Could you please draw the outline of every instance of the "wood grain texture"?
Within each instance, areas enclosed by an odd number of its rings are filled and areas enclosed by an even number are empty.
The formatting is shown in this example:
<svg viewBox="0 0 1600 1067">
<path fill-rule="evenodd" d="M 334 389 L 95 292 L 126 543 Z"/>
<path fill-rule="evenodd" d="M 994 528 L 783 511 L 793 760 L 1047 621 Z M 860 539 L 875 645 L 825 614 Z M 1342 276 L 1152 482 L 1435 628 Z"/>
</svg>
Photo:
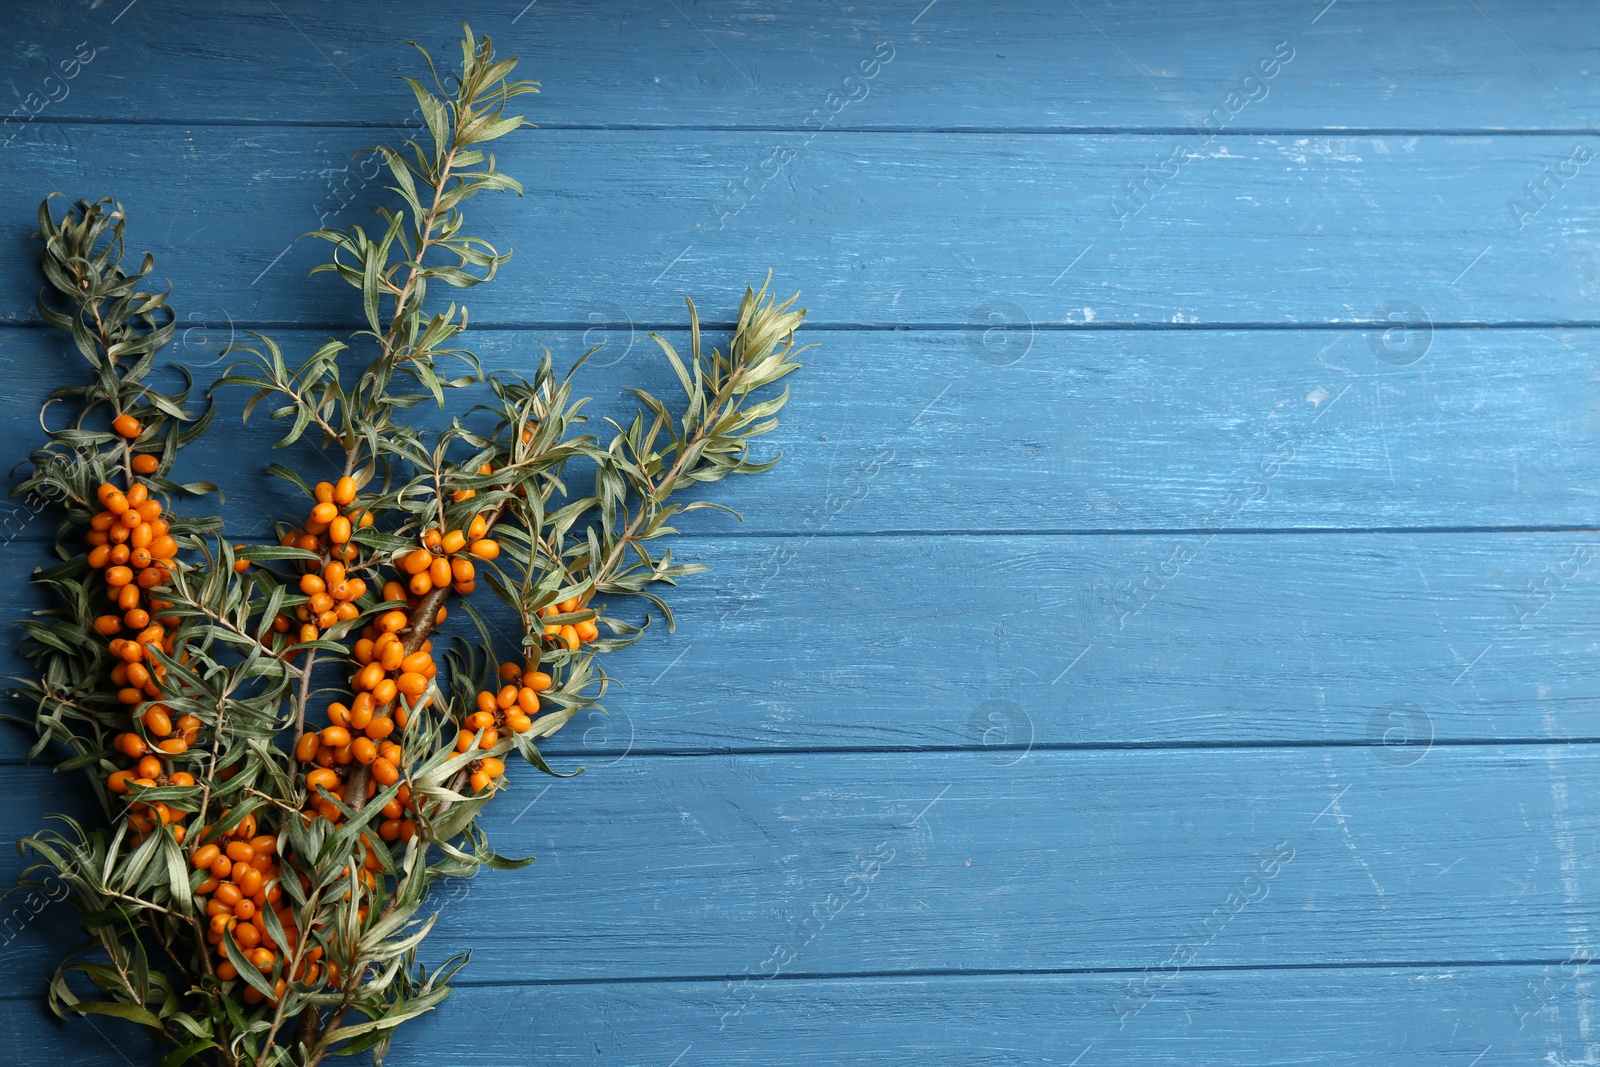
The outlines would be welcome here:
<svg viewBox="0 0 1600 1067">
<path fill-rule="evenodd" d="M 549 1063 L 584 1065 L 704 1065 L 723 1067 L 812 1061 L 866 1067 L 894 1063 L 995 1067 L 1023 1062 L 1091 1067 L 1136 1063 L 1167 1067 L 1243 1063 L 1304 1067 L 1351 1063 L 1384 1067 L 1477 1063 L 1475 1067 L 1581 1064 L 1596 1047 L 1590 1033 L 1593 979 L 1559 963 L 1548 966 L 1158 973 L 1160 994 L 1119 1028 L 1145 974 L 764 982 L 739 1015 L 729 1015 L 750 991 L 719 982 L 460 987 L 441 1009 L 414 1022 L 384 1062 L 402 1067 L 501 1067 Z M 127 1067 L 120 1048 L 136 1058 L 152 1047 L 139 1033 L 102 1022 L 99 1035 L 57 1023 L 26 999 L 0 999 L 0 1026 L 10 1038 L 1 1048 L 21 1067 L 69 1062 L 84 1067 Z"/>
<path fill-rule="evenodd" d="M 1346 0 L 1324 13 L 1322 4 L 1184 2 L 1154 6 L 1082 0 L 1068 7 L 1039 1 L 1010 3 L 987 19 L 952 4 L 722 0 L 598 9 L 588 4 L 544 0 L 464 9 L 462 13 L 545 84 L 536 122 L 554 125 L 627 126 L 761 125 L 795 129 L 833 93 L 852 102 L 831 116 L 830 128 L 1183 128 L 1199 124 L 1237 92 L 1224 130 L 1349 128 L 1586 130 L 1600 98 L 1589 74 L 1593 43 L 1572 39 L 1591 11 L 1578 0 L 1532 5 L 1483 0 L 1474 8 L 1437 0 L 1399 6 Z M 452 55 L 459 14 L 428 3 L 349 3 L 333 8 L 307 0 L 262 5 L 233 0 L 196 7 L 178 0 L 141 0 L 109 31 L 105 23 L 122 5 L 24 0 L 15 4 L 6 47 L 18 73 L 2 95 L 14 107 L 83 40 L 99 51 L 66 96 L 39 118 L 162 121 L 397 123 L 394 78 L 415 63 L 407 36 L 446 56 Z M 894 57 L 860 89 L 844 82 L 884 41 Z M 1244 82 L 1282 42 L 1293 56 L 1262 88 Z"/>
<path fill-rule="evenodd" d="M 818 135 L 784 167 L 770 154 L 783 137 L 764 132 L 542 130 L 505 142 L 499 166 L 525 183 L 528 198 L 485 197 L 474 208 L 486 238 L 518 253 L 494 284 L 472 294 L 473 321 L 482 324 L 582 323 L 617 306 L 634 322 L 679 322 L 686 292 L 713 307 L 773 270 L 783 291 L 802 290 L 821 324 L 944 324 L 986 331 L 1012 323 L 1165 325 L 1386 323 L 1399 312 L 1432 323 L 1594 323 L 1600 263 L 1591 235 L 1600 224 L 1600 186 L 1582 169 L 1531 218 L 1521 219 L 1507 205 L 1575 150 L 1566 140 L 1525 136 L 1249 136 L 1215 142 L 1156 188 L 1136 215 L 1123 187 L 1172 152 L 1172 137 L 1130 134 L 1039 137 L 1014 134 L 832 133 Z M 376 169 L 351 157 L 376 139 L 369 129 L 35 124 L 25 127 L 7 151 L 0 196 L 29 207 L 56 189 L 72 197 L 117 194 L 136 221 L 128 241 L 155 252 L 164 272 L 183 282 L 188 309 L 215 321 L 307 323 L 353 320 L 351 294 L 325 277 L 304 278 L 323 250 L 295 239 L 318 226 L 364 222 L 381 186 Z M 32 211 L 0 225 L 0 322 L 33 321 Z"/>
<path fill-rule="evenodd" d="M 1600 540 L 1591 535 L 1318 534 L 1227 537 L 862 537 L 687 539 L 675 553 L 714 570 L 683 582 L 673 599 L 678 631 L 670 635 L 657 618 L 646 638 L 606 665 L 619 684 L 605 699 L 613 717 L 587 712 L 545 747 L 570 763 L 609 762 L 628 751 L 657 753 L 850 749 L 968 749 L 1005 763 L 1029 748 L 1156 745 L 1391 744 L 1401 759 L 1431 741 L 1541 741 L 1600 738 L 1600 635 L 1591 616 Z M 0 617 L 17 617 L 37 603 L 23 580 L 40 546 L 13 546 L 0 570 Z M 518 630 L 509 618 L 484 606 L 508 657 Z M 0 759 L 19 759 L 25 738 L 0 733 Z M 22 674 L 27 666 L 9 648 L 0 654 L 0 674 Z M 457 620 L 447 630 L 475 637 L 469 622 Z"/>
<path fill-rule="evenodd" d="M 977 753 L 624 758 L 563 783 L 523 769 L 483 825 L 497 851 L 539 857 L 530 870 L 439 889 L 443 908 L 429 948 L 435 959 L 470 947 L 475 980 L 554 981 L 758 976 L 774 969 L 795 976 L 1144 969 L 1161 967 L 1178 949 L 1185 966 L 1558 962 L 1593 942 L 1597 920 L 1592 860 L 1600 839 L 1600 815 L 1584 800 L 1600 786 L 1600 750 L 1587 746 L 1435 746 L 1411 764 L 1373 748 L 1013 753 L 1009 767 Z M 38 968 L 61 943 L 24 936 L 9 953 L 18 967 Z M 30 769 L 10 776 L 42 793 L 48 774 Z M 50 802 L 42 796 L 17 807 L 33 814 Z"/>
<path fill-rule="evenodd" d="M 710 494 L 745 516 L 742 525 L 723 515 L 685 517 L 684 529 L 701 533 L 773 534 L 1192 531 L 1411 528 L 1589 528 L 1600 524 L 1600 505 L 1590 475 L 1600 464 L 1600 330 L 1414 330 L 1421 357 L 1413 365 L 1394 366 L 1378 332 L 1310 330 L 1162 331 L 1019 331 L 1002 336 L 973 331 L 815 331 L 780 432 L 757 447 L 783 461 L 766 477 L 720 482 Z M 471 335 L 487 366 L 531 373 L 545 345 L 565 364 L 593 345 L 603 346 L 579 380 L 596 398 L 591 430 L 608 436 L 603 418 L 633 411 L 624 389 L 637 384 L 670 401 L 683 393 L 646 326 L 622 319 L 617 329 L 481 331 Z M 239 447 L 184 455 L 185 477 L 217 481 L 231 496 L 223 510 L 238 537 L 266 533 L 260 517 L 301 513 L 298 490 L 263 473 L 269 461 L 332 474 L 331 461 L 307 447 L 272 452 L 286 427 L 259 414 L 247 425 L 239 421 L 247 390 L 233 389 L 218 396 L 218 425 Z M 37 368 L 0 397 L 0 417 L 19 427 L 17 454 L 34 442 L 22 433 L 51 389 L 72 380 L 79 363 L 66 338 L 44 330 L 0 328 L 0 347 L 14 363 Z M 201 376 L 216 376 L 233 358 L 222 350 L 252 338 L 223 319 L 208 324 L 178 298 L 181 329 L 169 355 Z M 288 354 L 304 357 L 330 335 L 329 330 L 272 330 Z M 21 523 L 28 510 L 0 505 L 0 536 L 42 537 L 49 526 Z M 706 315 L 731 313 L 734 303 L 727 294 L 701 303 Z M 414 411 L 426 426 L 446 421 L 430 403 Z M 687 335 L 675 329 L 664 335 L 684 349 Z"/>
<path fill-rule="evenodd" d="M 529 370 L 542 342 L 564 358 L 603 342 L 589 377 L 604 414 L 629 384 L 674 389 L 646 330 L 683 325 L 686 292 L 718 323 L 765 273 L 812 308 L 814 350 L 771 447 L 787 454 L 774 474 L 712 489 L 748 521 L 694 515 L 678 552 L 716 568 L 678 591 L 679 633 L 654 632 L 614 662 L 613 719 L 582 718 L 548 746 L 571 782 L 520 772 L 487 821 L 496 848 L 540 857 L 531 869 L 442 886 L 433 959 L 472 947 L 466 986 L 397 1043 L 390 1064 L 1338 1064 L 1509 1066 L 1600 1062 L 1593 1017 L 1600 686 L 1593 610 L 1600 198 L 1592 12 L 1579 2 L 1302 3 L 857 4 L 738 0 L 601 8 L 557 0 L 463 5 L 20 0 L 0 14 L 0 199 L 0 443 L 15 462 L 37 443 L 36 406 L 76 368 L 36 323 L 32 206 L 48 191 L 125 201 L 132 246 L 154 250 L 182 321 L 171 355 L 207 376 L 247 328 L 266 326 L 300 352 L 355 317 L 354 292 L 304 274 L 319 254 L 299 234 L 367 219 L 380 182 L 353 152 L 405 129 L 409 37 L 446 51 L 464 16 L 545 83 L 528 132 L 497 154 L 529 192 L 473 205 L 488 237 L 518 254 L 495 285 L 466 294 L 488 364 Z M 12 898 L 0 910 L 0 1059 L 21 1064 L 154 1062 L 138 1034 L 49 1021 L 39 992 L 50 965 L 76 939 L 68 908 Z M 223 397 L 218 436 L 189 472 L 227 482 L 237 537 L 242 503 L 272 512 L 302 508 L 259 472 L 273 458 L 320 473 L 304 448 L 271 453 L 272 428 L 233 422 L 241 397 Z M 85 799 L 3 734 L 5 845 Z M 25 583 L 51 521 L 25 500 L 0 511 L 0 618 L 37 606 Z M 22 864 L 0 848 L 0 888 Z M 94 58 L 60 81 L 81 41 Z"/>
</svg>

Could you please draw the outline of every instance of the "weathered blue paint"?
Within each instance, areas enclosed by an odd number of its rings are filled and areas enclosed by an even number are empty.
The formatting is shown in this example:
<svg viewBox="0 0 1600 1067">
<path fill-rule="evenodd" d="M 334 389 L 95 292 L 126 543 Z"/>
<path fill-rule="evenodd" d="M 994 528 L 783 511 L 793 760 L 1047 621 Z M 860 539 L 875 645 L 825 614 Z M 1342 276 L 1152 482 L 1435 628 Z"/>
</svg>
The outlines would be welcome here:
<svg viewBox="0 0 1600 1067">
<path fill-rule="evenodd" d="M 521 774 L 488 825 L 498 848 L 540 856 L 534 868 L 448 888 L 431 952 L 475 950 L 455 998 L 401 1037 L 390 1064 L 1439 1064 L 1484 1067 L 1600 1062 L 1593 997 L 1600 679 L 1597 632 L 1600 292 L 1600 100 L 1592 6 L 1580 3 L 1049 4 L 689 2 L 605 7 L 544 1 L 465 5 L 464 14 L 546 83 L 529 132 L 498 153 L 529 196 L 480 202 L 490 235 L 519 254 L 495 285 L 469 294 L 478 344 L 492 365 L 527 366 L 543 343 L 563 358 L 604 342 L 586 381 L 609 411 L 629 383 L 671 388 L 646 331 L 681 326 L 686 294 L 715 322 L 768 267 L 812 308 L 814 351 L 773 445 L 787 454 L 773 475 L 715 490 L 747 519 L 694 515 L 678 551 L 716 568 L 681 589 L 678 633 L 655 632 L 615 663 L 614 718 L 579 721 L 549 747 L 575 781 Z M 35 322 L 32 209 L 47 191 L 124 200 L 133 244 L 156 252 L 183 324 L 173 355 L 206 374 L 244 329 L 269 329 L 295 351 L 355 318 L 346 290 L 306 277 L 305 230 L 363 219 L 380 184 L 354 151 L 406 129 L 405 38 L 447 47 L 459 13 L 434 4 L 27 2 L 0 14 L 7 75 L 0 93 L 0 446 L 20 460 L 42 396 L 73 373 L 71 354 Z M 149 1062 L 139 1037 L 48 1021 L 40 983 L 73 931 L 55 901 L 14 898 L 0 917 L 0 1058 L 21 1064 Z M 44 555 L 50 520 L 14 501 L 0 515 L 0 605 L 9 617 L 34 605 L 22 579 Z M 7 842 L 76 801 L 6 735 Z M 271 431 L 253 423 L 192 469 L 283 510 L 293 502 L 260 474 Z"/>
</svg>

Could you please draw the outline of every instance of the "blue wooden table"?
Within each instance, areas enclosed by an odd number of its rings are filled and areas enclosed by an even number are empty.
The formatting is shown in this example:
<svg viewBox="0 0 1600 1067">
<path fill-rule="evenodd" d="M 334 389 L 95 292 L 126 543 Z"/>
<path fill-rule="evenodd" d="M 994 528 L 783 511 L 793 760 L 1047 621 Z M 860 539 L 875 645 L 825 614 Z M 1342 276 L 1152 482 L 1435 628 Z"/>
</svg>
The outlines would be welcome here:
<svg viewBox="0 0 1600 1067">
<path fill-rule="evenodd" d="M 262 328 L 299 351 L 359 318 L 345 288 L 306 275 L 310 228 L 363 221 L 380 190 L 358 149 L 405 133 L 412 40 L 448 49 L 464 13 L 546 86 L 528 109 L 541 128 L 500 144 L 528 196 L 478 201 L 488 236 L 517 253 L 495 284 L 469 293 L 477 346 L 495 366 L 604 345 L 585 381 L 603 401 L 671 378 L 645 331 L 682 329 L 684 294 L 726 324 L 747 281 L 803 292 L 814 350 L 774 443 L 786 456 L 773 475 L 718 488 L 748 521 L 693 515 L 680 550 L 717 568 L 681 589 L 679 623 L 618 658 L 614 718 L 575 722 L 550 748 L 573 781 L 522 774 L 487 822 L 498 849 L 540 862 L 451 889 L 431 949 L 475 953 L 445 1008 L 402 1031 L 390 1064 L 1421 1065 L 1484 1067 L 1600 1063 L 1595 852 L 1600 825 L 1600 492 L 1600 52 L 1593 4 L 1502 0 L 1116 3 L 488 2 L 465 4 L 14 0 L 0 16 L 5 64 L 0 145 L 0 410 L 8 465 L 34 444 L 40 399 L 76 371 L 72 354 L 37 322 L 33 209 L 48 191 L 125 201 L 131 245 L 154 251 L 183 324 L 172 356 L 208 375 L 239 331 Z M 0 934 L 0 1061 L 101 1066 L 154 1061 L 139 1036 L 51 1021 L 41 984 L 74 932 L 64 907 L 11 913 Z M 0 739 L 6 844 L 75 800 L 13 733 Z M 237 425 L 192 469 L 278 511 L 292 502 L 262 475 L 270 430 Z M 52 520 L 16 503 L 4 523 L 2 614 L 23 612 Z"/>
</svg>

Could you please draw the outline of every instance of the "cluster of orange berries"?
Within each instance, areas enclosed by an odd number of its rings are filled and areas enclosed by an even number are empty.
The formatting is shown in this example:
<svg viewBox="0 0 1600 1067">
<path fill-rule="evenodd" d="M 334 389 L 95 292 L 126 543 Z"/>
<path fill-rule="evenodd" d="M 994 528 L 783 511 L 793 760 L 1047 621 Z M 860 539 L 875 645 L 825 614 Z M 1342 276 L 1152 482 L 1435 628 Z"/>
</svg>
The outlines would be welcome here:
<svg viewBox="0 0 1600 1067">
<path fill-rule="evenodd" d="M 280 963 L 280 952 L 291 957 L 299 935 L 293 910 L 282 903 L 277 836 L 257 833 L 255 815 L 246 815 L 234 830 L 193 850 L 189 859 L 193 868 L 208 872 L 195 891 L 203 903 L 207 920 L 207 940 L 219 956 L 215 974 L 224 982 L 239 978 L 238 969 L 228 957 L 224 939 L 230 934 L 245 959 L 263 974 L 271 974 Z M 275 1000 L 285 992 L 289 978 L 315 985 L 325 976 L 331 986 L 340 984 L 337 963 L 322 964 L 323 950 L 319 945 L 302 954 L 294 974 L 280 976 L 274 984 Z M 263 915 L 271 908 L 289 944 L 281 946 L 273 939 Z M 257 1004 L 268 998 L 248 985 L 242 994 L 248 1003 Z M 201 835 L 202 842 L 209 834 L 209 827 Z"/>
<path fill-rule="evenodd" d="M 155 788 L 170 786 L 192 786 L 197 783 L 192 775 L 183 771 L 168 772 L 162 760 L 153 755 L 145 755 L 139 758 L 135 768 L 115 771 L 108 777 L 107 784 L 112 794 L 127 795 L 136 787 Z M 132 801 L 128 808 L 128 818 L 136 838 L 141 839 L 159 826 L 171 826 L 176 841 L 182 843 L 185 838 L 185 828 L 181 823 L 187 813 L 169 807 L 163 802 Z"/>
<path fill-rule="evenodd" d="M 299 740 L 295 755 L 303 763 L 316 765 L 305 776 L 309 795 L 308 810 L 335 823 L 343 817 L 338 807 L 317 792 L 319 787 L 334 795 L 341 795 L 352 764 L 370 767 L 364 800 L 399 781 L 405 754 L 398 743 L 389 739 L 398 724 L 403 724 L 408 716 L 402 704 L 389 709 L 379 708 L 372 690 L 359 691 L 349 706 L 336 702 L 327 707 L 329 725 L 318 731 L 307 731 Z M 399 797 L 386 804 L 380 834 L 385 841 L 408 840 L 415 832 L 414 822 L 404 814 L 411 810 L 409 788 L 402 784 Z M 368 668 L 382 664 L 368 663 L 357 676 L 357 685 Z M 375 710 L 390 710 L 392 714 L 375 715 Z M 372 644 L 364 637 L 361 643 Z"/>
<path fill-rule="evenodd" d="M 544 626 L 543 635 L 546 639 L 559 642 L 570 650 L 575 651 L 584 643 L 592 642 L 600 637 L 598 627 L 593 620 L 585 620 L 576 624 L 557 625 L 549 622 Z M 574 597 L 557 604 L 550 605 L 540 610 L 540 615 L 547 618 L 580 610 L 583 606 L 581 597 Z"/>
<path fill-rule="evenodd" d="M 397 563 L 401 571 L 409 577 L 405 589 L 413 598 L 425 596 L 436 588 L 450 586 L 458 595 L 470 595 L 476 588 L 476 570 L 473 557 L 486 561 L 498 558 L 500 551 L 499 543 L 487 537 L 488 520 L 480 515 L 473 518 L 465 531 L 458 529 L 443 533 L 431 527 L 423 534 L 423 545 L 398 558 Z"/>
<path fill-rule="evenodd" d="M 126 795 L 135 787 L 194 784 L 188 773 L 167 774 L 161 757 L 182 755 L 198 740 L 202 722 L 194 715 L 173 716 L 169 708 L 159 703 L 168 671 L 151 653 L 152 648 L 173 655 L 176 617 L 160 614 L 173 606 L 152 594 L 171 579 L 169 564 L 179 550 L 159 501 L 150 497 L 148 485 L 135 481 L 125 493 L 110 482 L 100 486 L 96 493 L 103 510 L 92 516 L 86 537 L 88 566 L 101 573 L 113 611 L 95 617 L 92 628 L 109 640 L 108 647 L 116 661 L 110 675 L 119 702 L 131 709 L 146 705 L 131 729 L 115 736 L 112 748 L 138 764 L 135 769 L 112 772 L 106 783 L 114 793 Z M 141 837 L 157 827 L 181 822 L 185 814 L 160 803 L 152 805 L 136 802 L 128 810 L 136 836 Z M 152 473 L 160 464 L 153 455 L 134 456 L 134 471 Z M 124 414 L 116 421 L 131 420 L 135 426 L 116 426 L 124 436 L 138 436 L 137 420 Z M 174 830 L 182 841 L 182 826 Z"/>
<path fill-rule="evenodd" d="M 336 483 L 320 482 L 314 487 L 315 504 L 303 529 L 291 529 L 280 538 L 281 545 L 320 553 L 329 557 L 317 573 L 309 572 L 301 576 L 300 589 L 310 600 L 296 607 L 293 616 L 283 614 L 273 621 L 274 628 L 280 635 L 295 632 L 298 642 L 315 641 L 319 634 L 340 622 L 357 618 L 361 611 L 355 602 L 367 591 L 364 579 L 347 574 L 347 564 L 358 558 L 358 548 L 350 542 L 353 530 L 372 526 L 373 519 L 369 511 L 352 508 L 357 492 L 356 480 L 346 475 Z"/>
<path fill-rule="evenodd" d="M 429 690 L 437 672 L 429 639 L 408 654 L 402 634 L 412 625 L 409 611 L 393 608 L 369 623 L 351 651 L 357 667 L 351 676 L 352 703 L 332 703 L 328 709 L 329 726 L 302 736 L 295 753 L 299 760 L 318 765 L 306 775 L 310 810 L 334 822 L 342 816 L 337 806 L 317 792 L 319 786 L 332 794 L 342 789 L 353 764 L 371 768 L 366 778 L 367 798 L 400 781 L 405 751 L 389 736 L 407 726 L 410 712 L 433 701 Z M 499 544 L 487 537 L 488 519 L 477 515 L 464 530 L 427 530 L 420 545 L 396 561 L 407 582 L 388 581 L 381 592 L 385 601 L 406 603 L 411 612 L 435 589 L 448 587 L 461 596 L 471 594 L 477 585 L 474 558 L 486 561 L 499 557 Z M 378 835 L 386 842 L 409 840 L 416 832 L 409 786 L 401 785 L 397 797 L 386 804 Z M 333 501 L 339 501 L 345 487 L 343 482 L 334 488 Z M 447 610 L 441 606 L 434 622 L 442 622 Z"/>
<path fill-rule="evenodd" d="M 539 694 L 551 688 L 552 678 L 544 672 L 507 662 L 501 665 L 499 675 L 504 684 L 498 691 L 481 691 L 476 696 L 476 710 L 466 717 L 456 739 L 457 753 L 471 752 L 475 744 L 480 750 L 492 750 L 504 733 L 524 733 L 533 727 L 533 718 L 540 710 Z M 469 762 L 467 769 L 471 791 L 481 792 L 504 775 L 505 765 L 500 759 L 490 756 Z"/>
</svg>

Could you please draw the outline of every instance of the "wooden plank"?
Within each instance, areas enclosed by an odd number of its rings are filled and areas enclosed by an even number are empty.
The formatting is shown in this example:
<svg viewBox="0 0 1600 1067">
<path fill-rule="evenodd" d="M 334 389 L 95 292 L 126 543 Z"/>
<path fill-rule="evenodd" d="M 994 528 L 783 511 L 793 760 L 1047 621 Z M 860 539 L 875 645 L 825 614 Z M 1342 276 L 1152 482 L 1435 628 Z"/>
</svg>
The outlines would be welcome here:
<svg viewBox="0 0 1600 1067">
<path fill-rule="evenodd" d="M 522 770 L 484 822 L 490 841 L 503 855 L 537 855 L 533 868 L 442 889 L 435 952 L 474 951 L 474 975 L 489 980 L 554 981 L 756 976 L 775 967 L 792 976 L 1161 968 L 1177 950 L 1185 966 L 1434 965 L 1565 960 L 1575 947 L 1593 946 L 1597 918 L 1589 859 L 1600 840 L 1600 813 L 1583 801 L 1600 786 L 1600 750 L 1588 745 L 1435 747 L 1416 763 L 1404 766 L 1371 749 L 1034 752 L 1003 768 L 970 753 L 626 758 L 562 783 Z M 16 770 L 16 828 L 69 789 L 36 770 Z M 28 935 L 10 953 L 20 966 L 60 947 Z M 14 878 L 15 856 L 0 862 L 0 877 Z"/>
<path fill-rule="evenodd" d="M 1385 362 L 1382 334 L 1353 331 L 1020 331 L 1006 340 L 965 331 L 815 331 L 780 429 L 759 447 L 784 459 L 768 476 L 719 483 L 709 495 L 744 514 L 742 526 L 719 514 L 686 518 L 691 532 L 796 533 L 1046 531 L 1564 527 L 1591 527 L 1597 514 L 1590 472 L 1600 466 L 1600 429 L 1590 399 L 1600 382 L 1600 331 L 1584 330 L 1437 330 L 1418 334 L 1427 353 L 1407 367 Z M 619 329 L 478 331 L 471 340 L 488 365 L 530 372 L 543 344 L 566 362 L 594 344 L 605 345 L 578 381 L 597 401 L 594 420 L 628 411 L 625 388 L 640 385 L 671 401 L 682 392 L 646 328 L 620 319 Z M 237 535 L 264 534 L 263 517 L 303 511 L 295 490 L 261 472 L 274 460 L 315 475 L 333 468 L 311 448 L 271 451 L 284 426 L 259 417 L 240 428 L 246 390 L 222 394 L 214 437 L 238 446 L 186 453 L 186 476 L 223 484 Z M 76 380 L 83 364 L 63 335 L 42 329 L 0 329 L 0 363 L 14 384 L 0 399 L 4 451 L 15 463 L 40 441 L 35 413 L 52 388 Z M 205 382 L 221 373 L 228 343 L 250 340 L 242 329 L 194 319 L 167 351 Z M 0 508 L 3 536 L 42 537 L 46 529 L 11 504 Z M 307 354 L 328 335 L 321 330 L 273 330 L 290 356 Z M 413 412 L 427 426 L 443 421 L 429 404 Z M 1010 343 L 1016 363 L 995 364 Z"/>
<path fill-rule="evenodd" d="M 471 13 L 473 24 L 545 84 L 545 95 L 528 106 L 536 122 L 554 125 L 762 125 L 791 130 L 810 120 L 831 127 L 1189 128 L 1211 118 L 1209 129 L 1433 128 L 1585 129 L 1600 100 L 1588 68 L 1587 5 L 1570 0 L 1533 6 L 1486 0 L 1475 11 L 1439 0 L 1401 5 L 1240 2 L 1222 7 L 1197 0 L 1160 5 L 1008 3 L 999 18 L 952 4 L 872 6 L 724 0 L 617 12 L 601 20 L 589 5 L 545 1 Z M 399 123 L 412 106 L 393 78 L 421 67 L 403 41 L 414 37 L 449 61 L 459 20 L 422 5 L 351 3 L 332 10 L 308 0 L 282 0 L 272 7 L 231 0 L 196 10 L 178 0 L 142 0 L 109 27 L 104 5 L 27 0 L 8 10 L 9 56 L 17 69 L 4 104 L 52 120 Z M 44 83 L 83 42 L 96 53 L 71 82 Z"/>
<path fill-rule="evenodd" d="M 606 666 L 620 684 L 605 701 L 614 717 L 589 713 L 548 744 L 566 762 L 609 762 L 629 751 L 653 753 L 838 749 L 965 749 L 994 764 L 1020 759 L 1029 747 L 1280 743 L 1390 745 L 1380 756 L 1418 759 L 1430 741 L 1540 741 L 1600 738 L 1600 640 L 1592 618 L 1599 540 L 1594 535 L 1318 535 L 1230 537 L 944 538 L 857 537 L 686 539 L 675 554 L 715 568 L 674 590 L 675 636 L 659 626 Z M 38 602 L 23 578 L 39 557 L 34 546 L 17 546 L 0 564 L 0 617 L 16 618 Z M 479 596 L 509 655 L 518 628 Z M 16 760 L 24 748 L 20 731 L 0 731 L 0 757 Z M 0 674 L 21 674 L 28 668 L 9 647 L 0 658 Z M 449 628 L 476 636 L 464 618 Z"/>
<path fill-rule="evenodd" d="M 944 324 L 989 334 L 1012 323 L 1165 325 L 1385 323 L 1408 316 L 1433 323 L 1592 323 L 1600 266 L 1589 237 L 1600 224 L 1600 186 L 1571 177 L 1534 202 L 1523 189 L 1575 152 L 1568 140 L 1525 136 L 1239 136 L 1217 143 L 1133 200 L 1125 188 L 1171 151 L 1171 138 L 1152 135 L 1041 137 L 1014 134 L 834 133 L 818 136 L 779 176 L 747 178 L 744 167 L 769 155 L 774 135 L 759 132 L 545 131 L 507 142 L 500 165 L 527 184 L 528 199 L 487 198 L 475 207 L 475 230 L 518 254 L 495 283 L 468 297 L 478 324 L 581 323 L 615 306 L 634 322 L 681 323 L 683 293 L 717 310 L 732 308 L 737 289 L 775 268 L 780 291 L 800 290 L 821 324 Z M 302 277 L 323 251 L 296 239 L 319 224 L 362 222 L 379 185 L 352 153 L 373 141 L 371 129 L 144 127 L 36 123 L 24 129 L 0 161 L 0 193 L 19 208 L 0 230 L 18 248 L 33 228 L 31 205 L 50 192 L 123 198 L 134 221 L 129 243 L 155 251 L 162 274 L 178 281 L 186 309 L 207 319 L 305 324 L 353 319 L 351 293 L 325 277 Z M 0 322 L 32 322 L 36 269 L 20 254 L 0 264 Z M 619 152 L 649 165 L 618 166 Z"/>
<path fill-rule="evenodd" d="M 1129 1063 L 1182 1067 L 1200 1063 L 1269 1063 L 1283 1067 L 1318 1067 L 1345 1062 L 1399 1067 L 1435 1063 L 1496 1067 L 1582 1063 L 1599 1048 L 1590 1031 L 1593 967 L 1568 966 L 1153 973 L 1161 991 L 1120 1029 L 1117 1018 L 1135 1000 L 1146 975 L 1113 975 L 763 982 L 742 1012 L 724 1019 L 747 991 L 718 982 L 459 987 L 440 1009 L 405 1026 L 384 1062 L 395 1065 L 642 1064 L 702 1067 L 770 1062 L 781 1047 L 784 1061 L 856 1065 L 1007 1065 L 1020 1061 L 1084 1067 Z M 88 1067 L 126 1067 L 121 1051 L 153 1058 L 148 1040 L 129 1027 L 54 1023 L 29 999 L 0 999 L 0 1019 L 17 1063 L 72 1063 Z"/>
</svg>

